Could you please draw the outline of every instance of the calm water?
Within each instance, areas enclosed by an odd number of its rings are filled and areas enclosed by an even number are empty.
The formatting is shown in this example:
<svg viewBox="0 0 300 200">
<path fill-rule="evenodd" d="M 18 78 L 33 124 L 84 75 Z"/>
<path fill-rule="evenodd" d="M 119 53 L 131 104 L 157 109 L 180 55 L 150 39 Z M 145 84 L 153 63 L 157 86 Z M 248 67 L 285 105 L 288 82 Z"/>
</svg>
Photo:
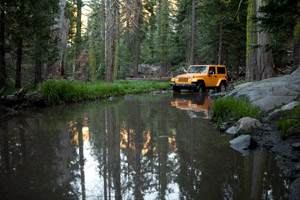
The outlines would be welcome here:
<svg viewBox="0 0 300 200">
<path fill-rule="evenodd" d="M 194 94 L 186 94 L 175 96 L 171 93 L 154 96 L 147 95 L 141 96 L 136 96 L 131 100 L 116 99 L 112 101 L 100 101 L 60 106 L 32 111 L 26 114 L 9 119 L 1 119 L 0 126 L 0 199 L 38 199 L 43 200 L 52 199 L 287 199 L 289 182 L 281 178 L 280 172 L 272 155 L 260 151 L 256 151 L 245 157 L 229 147 L 230 136 L 224 136 L 214 130 L 209 121 L 209 111 L 212 102 L 208 99 L 198 97 Z"/>
</svg>

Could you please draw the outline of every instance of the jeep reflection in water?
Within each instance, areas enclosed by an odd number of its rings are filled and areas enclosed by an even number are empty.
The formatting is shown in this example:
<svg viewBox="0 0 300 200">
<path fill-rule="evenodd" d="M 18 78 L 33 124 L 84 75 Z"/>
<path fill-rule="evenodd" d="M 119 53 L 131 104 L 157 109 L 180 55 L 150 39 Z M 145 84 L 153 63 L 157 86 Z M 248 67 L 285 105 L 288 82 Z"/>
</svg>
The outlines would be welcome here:
<svg viewBox="0 0 300 200">
<path fill-rule="evenodd" d="M 197 91 L 200 93 L 205 92 L 206 89 L 215 89 L 215 88 L 220 92 L 221 92 L 225 91 L 227 86 L 228 80 L 226 68 L 224 65 L 191 65 L 188 69 L 188 73 L 180 75 L 177 76 L 171 79 L 171 86 L 173 86 L 173 91 L 178 92 L 180 92 L 182 88 L 183 89 L 187 89 L 190 91 Z"/>
</svg>

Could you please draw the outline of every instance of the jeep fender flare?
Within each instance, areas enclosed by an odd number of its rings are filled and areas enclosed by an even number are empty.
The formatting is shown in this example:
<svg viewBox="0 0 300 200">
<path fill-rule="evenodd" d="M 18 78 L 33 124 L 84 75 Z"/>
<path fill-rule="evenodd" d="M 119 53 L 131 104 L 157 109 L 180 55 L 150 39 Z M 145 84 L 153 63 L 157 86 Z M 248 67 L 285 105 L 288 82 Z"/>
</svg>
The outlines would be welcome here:
<svg viewBox="0 0 300 200">
<path fill-rule="evenodd" d="M 220 86 L 222 82 L 225 82 L 225 85 L 227 85 L 227 81 L 224 77 L 223 79 L 220 79 L 217 84 L 217 88 L 218 87 Z"/>
</svg>

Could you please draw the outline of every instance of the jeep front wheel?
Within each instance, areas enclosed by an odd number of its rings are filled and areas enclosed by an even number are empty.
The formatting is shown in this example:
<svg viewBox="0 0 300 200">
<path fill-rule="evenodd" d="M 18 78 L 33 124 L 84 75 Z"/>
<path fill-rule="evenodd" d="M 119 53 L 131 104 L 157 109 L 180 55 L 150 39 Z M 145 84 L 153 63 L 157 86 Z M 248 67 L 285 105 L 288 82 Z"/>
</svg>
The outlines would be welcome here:
<svg viewBox="0 0 300 200">
<path fill-rule="evenodd" d="M 177 87 L 173 87 L 173 91 L 175 92 L 179 92 L 180 94 L 181 90 L 181 89 Z"/>
<path fill-rule="evenodd" d="M 205 88 L 204 84 L 200 82 L 199 84 L 198 82 L 197 90 L 198 88 L 198 92 L 200 95 L 205 92 Z"/>
</svg>

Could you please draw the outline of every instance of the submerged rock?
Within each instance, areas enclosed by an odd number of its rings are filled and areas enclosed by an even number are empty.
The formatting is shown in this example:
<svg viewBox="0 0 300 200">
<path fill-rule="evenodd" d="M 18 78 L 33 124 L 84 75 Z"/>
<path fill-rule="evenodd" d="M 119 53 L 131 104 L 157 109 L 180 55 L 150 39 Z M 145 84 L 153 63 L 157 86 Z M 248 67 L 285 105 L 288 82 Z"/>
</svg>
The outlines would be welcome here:
<svg viewBox="0 0 300 200">
<path fill-rule="evenodd" d="M 122 97 L 126 100 L 132 100 L 134 96 L 130 94 L 127 94 Z"/>
<path fill-rule="evenodd" d="M 230 141 L 230 146 L 237 151 L 243 154 L 244 156 L 249 154 L 249 148 L 253 148 L 251 147 L 254 146 L 253 141 L 254 140 L 252 140 L 250 135 L 240 135 L 240 136 Z"/>
</svg>

